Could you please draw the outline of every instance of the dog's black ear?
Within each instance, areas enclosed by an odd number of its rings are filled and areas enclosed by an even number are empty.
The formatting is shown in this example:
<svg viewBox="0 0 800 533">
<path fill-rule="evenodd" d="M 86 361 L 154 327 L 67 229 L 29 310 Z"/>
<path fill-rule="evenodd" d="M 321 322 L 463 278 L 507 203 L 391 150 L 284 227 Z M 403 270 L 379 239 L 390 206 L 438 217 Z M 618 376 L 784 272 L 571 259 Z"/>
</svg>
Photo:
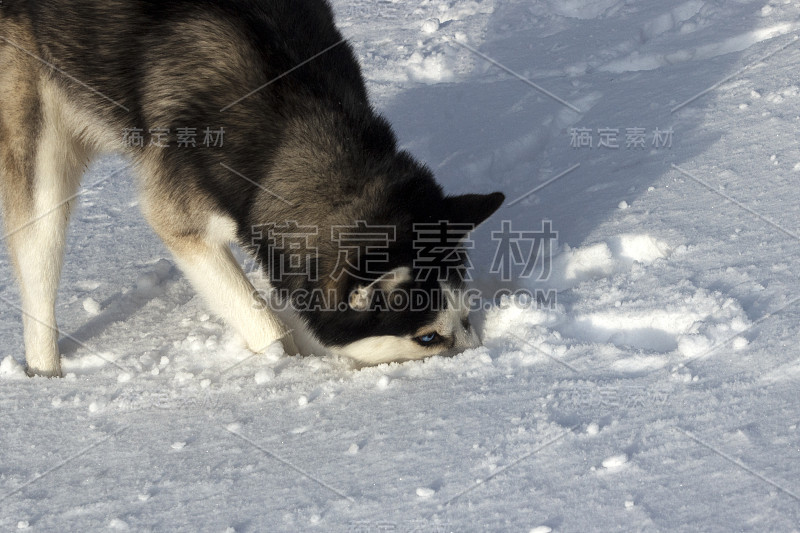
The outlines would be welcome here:
<svg viewBox="0 0 800 533">
<path fill-rule="evenodd" d="M 505 199 L 505 195 L 499 191 L 493 193 L 484 195 L 478 194 L 467 194 L 459 196 L 451 196 L 445 198 L 446 206 L 445 212 L 448 216 L 449 222 L 472 224 L 475 228 L 492 215 L 502 204 Z"/>
</svg>

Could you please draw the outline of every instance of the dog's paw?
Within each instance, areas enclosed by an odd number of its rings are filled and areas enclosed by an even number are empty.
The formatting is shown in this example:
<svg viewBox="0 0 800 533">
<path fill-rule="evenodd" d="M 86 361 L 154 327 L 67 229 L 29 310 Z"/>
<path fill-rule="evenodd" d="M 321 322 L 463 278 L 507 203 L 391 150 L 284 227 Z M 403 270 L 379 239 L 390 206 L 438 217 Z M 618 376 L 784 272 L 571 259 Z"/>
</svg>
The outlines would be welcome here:
<svg viewBox="0 0 800 533">
<path fill-rule="evenodd" d="M 60 368 L 52 369 L 45 369 L 33 368 L 29 366 L 25 370 L 26 375 L 29 377 L 62 378 L 63 376 Z"/>
<path fill-rule="evenodd" d="M 280 339 L 283 346 L 284 350 L 287 355 L 296 355 L 300 353 L 300 352 L 293 338 L 292 331 L 288 332 Z"/>
</svg>

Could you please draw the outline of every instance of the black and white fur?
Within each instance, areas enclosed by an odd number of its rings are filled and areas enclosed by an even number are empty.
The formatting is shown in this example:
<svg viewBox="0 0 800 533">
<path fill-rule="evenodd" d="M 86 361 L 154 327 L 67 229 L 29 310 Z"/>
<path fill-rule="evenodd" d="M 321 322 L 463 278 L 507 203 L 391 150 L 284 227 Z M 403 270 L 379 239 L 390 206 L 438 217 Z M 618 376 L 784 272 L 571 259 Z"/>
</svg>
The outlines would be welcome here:
<svg viewBox="0 0 800 533">
<path fill-rule="evenodd" d="M 55 305 L 70 207 L 86 166 L 98 152 L 124 152 L 136 168 L 143 212 L 207 304 L 240 334 L 254 353 L 281 339 L 289 352 L 295 352 L 287 327 L 267 308 L 255 304 L 253 287 L 228 247 L 232 242 L 254 251 L 264 263 L 269 252 L 280 257 L 285 251 L 253 246 L 256 228 L 291 221 L 320 229 L 313 259 L 316 280 L 292 278 L 272 281 L 275 288 L 332 289 L 343 304 L 338 311 L 301 311 L 301 318 L 322 345 L 367 364 L 453 353 L 479 344 L 467 320 L 467 306 L 454 305 L 402 311 L 376 310 L 365 304 L 381 293 L 413 289 L 445 294 L 457 294 L 464 284 L 457 278 L 420 281 L 413 267 L 413 223 L 440 220 L 479 224 L 501 205 L 503 194 L 446 197 L 429 170 L 398 149 L 389 124 L 371 109 L 357 61 L 334 24 L 332 12 L 325 0 L 4 0 L 0 5 L 0 191 L 9 246 L 21 291 L 28 374 L 60 376 Z M 356 222 L 395 226 L 398 237 L 389 248 L 385 272 L 331 278 L 338 254 L 329 237 L 331 228 Z M 175 146 L 177 127 L 224 128 L 224 146 L 193 150 Z M 169 128 L 169 148 L 123 146 L 124 130 Z M 434 332 L 437 340 L 424 346 L 418 339 Z"/>
</svg>

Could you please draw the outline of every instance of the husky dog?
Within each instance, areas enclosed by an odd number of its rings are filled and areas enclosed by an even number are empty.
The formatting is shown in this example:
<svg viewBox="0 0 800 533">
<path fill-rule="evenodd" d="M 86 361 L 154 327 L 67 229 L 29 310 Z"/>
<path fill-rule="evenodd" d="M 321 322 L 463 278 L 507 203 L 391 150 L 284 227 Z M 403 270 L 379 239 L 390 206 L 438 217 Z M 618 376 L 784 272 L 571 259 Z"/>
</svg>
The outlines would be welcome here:
<svg viewBox="0 0 800 533">
<path fill-rule="evenodd" d="M 0 6 L 0 191 L 9 246 L 21 292 L 28 375 L 61 376 L 55 303 L 71 203 L 89 161 L 100 152 L 124 152 L 136 171 L 144 214 L 209 307 L 235 329 L 254 353 L 281 339 L 288 352 L 295 353 L 290 331 L 257 293 L 232 254 L 229 244 L 236 243 L 255 254 L 275 289 L 319 291 L 333 296 L 332 305 L 297 308 L 302 320 L 324 347 L 367 364 L 455 353 L 479 343 L 457 294 L 463 287 L 462 265 L 435 276 L 420 275 L 415 224 L 441 224 L 452 252 L 458 250 L 469 226 L 480 224 L 502 204 L 503 194 L 445 196 L 429 170 L 398 148 L 389 124 L 370 107 L 360 69 L 352 50 L 335 27 L 331 9 L 325 0 L 3 0 Z M 423 305 L 389 308 L 381 304 L 397 293 L 422 294 Z M 302 244 L 276 237 L 276 227 L 314 228 Z M 393 227 L 390 241 L 377 249 L 368 228 Z M 343 259 L 339 233 L 350 226 L 348 246 L 353 253 Z M 203 143 L 200 137 L 213 129 L 225 138 Z M 446 262 L 442 253 L 426 269 Z M 306 252 L 307 262 L 292 259 Z"/>
</svg>

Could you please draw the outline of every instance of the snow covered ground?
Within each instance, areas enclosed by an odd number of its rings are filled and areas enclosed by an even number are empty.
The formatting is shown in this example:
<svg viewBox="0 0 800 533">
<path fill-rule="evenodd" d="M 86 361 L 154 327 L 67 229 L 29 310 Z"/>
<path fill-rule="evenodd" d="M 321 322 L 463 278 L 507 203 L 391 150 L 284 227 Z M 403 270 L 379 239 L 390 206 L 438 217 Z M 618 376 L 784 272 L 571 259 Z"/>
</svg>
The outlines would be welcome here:
<svg viewBox="0 0 800 533">
<path fill-rule="evenodd" d="M 347 361 L 331 357 L 287 357 L 279 348 L 256 358 L 201 304 L 139 213 L 130 172 L 118 158 L 105 158 L 90 170 L 73 223 L 58 306 L 66 379 L 25 379 L 18 297 L 5 249 L 0 262 L 0 530 L 44 531 L 147 530 L 220 531 L 800 531 L 800 271 L 800 144 L 800 4 L 786 0 L 481 0 L 335 0 L 339 23 L 358 51 L 376 105 L 389 117 L 406 147 L 432 167 L 449 192 L 504 190 L 509 202 L 474 235 L 475 286 L 489 296 L 500 288 L 557 291 L 553 305 L 532 306 L 510 298 L 488 303 L 482 327 L 486 345 L 456 357 L 354 370 Z M 511 264 L 516 282 L 502 283 L 491 271 L 504 221 L 515 231 L 538 231 L 547 219 L 559 236 L 547 279 L 521 278 L 522 264 Z"/>
</svg>

